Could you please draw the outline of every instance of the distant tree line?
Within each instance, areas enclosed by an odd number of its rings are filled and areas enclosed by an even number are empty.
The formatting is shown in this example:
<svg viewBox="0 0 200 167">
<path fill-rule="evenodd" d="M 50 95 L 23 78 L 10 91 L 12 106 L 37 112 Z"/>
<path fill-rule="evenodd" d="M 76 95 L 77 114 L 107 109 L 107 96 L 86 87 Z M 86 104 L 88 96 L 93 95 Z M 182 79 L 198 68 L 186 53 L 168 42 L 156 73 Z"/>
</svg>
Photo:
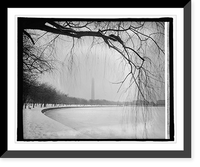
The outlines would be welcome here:
<svg viewBox="0 0 200 167">
<path fill-rule="evenodd" d="M 165 106 L 165 100 L 159 100 L 155 102 L 150 101 L 152 102 L 141 100 L 134 100 L 130 102 L 123 102 L 125 106 L 126 104 L 126 106 L 130 105 L 145 106 Z"/>
<path fill-rule="evenodd" d="M 41 107 L 45 107 L 48 105 L 46 104 L 59 105 L 117 105 L 120 103 L 116 102 L 105 100 L 96 99 L 98 100 L 88 100 L 81 98 L 70 97 L 66 94 L 63 93 L 57 90 L 51 86 L 45 83 L 39 83 L 35 81 L 25 80 L 23 84 L 23 102 L 25 109 L 27 106 L 27 104 L 31 104 L 34 108 L 36 104 L 37 105 L 40 105 Z"/>
<path fill-rule="evenodd" d="M 32 81 L 28 80 L 24 80 L 23 85 L 23 101 L 25 109 L 27 106 L 27 104 L 31 104 L 34 109 L 35 105 L 40 105 L 40 107 L 46 107 L 48 103 L 49 104 L 56 106 L 57 105 L 121 105 L 125 106 L 136 105 L 161 106 L 165 105 L 164 100 L 160 100 L 156 103 L 150 102 L 148 103 L 144 101 L 140 100 L 138 100 L 130 102 L 123 102 L 109 101 L 104 99 L 88 100 L 81 98 L 69 97 L 68 95 L 61 92 L 57 90 L 51 86 L 45 83 L 39 83 L 33 80 Z"/>
</svg>

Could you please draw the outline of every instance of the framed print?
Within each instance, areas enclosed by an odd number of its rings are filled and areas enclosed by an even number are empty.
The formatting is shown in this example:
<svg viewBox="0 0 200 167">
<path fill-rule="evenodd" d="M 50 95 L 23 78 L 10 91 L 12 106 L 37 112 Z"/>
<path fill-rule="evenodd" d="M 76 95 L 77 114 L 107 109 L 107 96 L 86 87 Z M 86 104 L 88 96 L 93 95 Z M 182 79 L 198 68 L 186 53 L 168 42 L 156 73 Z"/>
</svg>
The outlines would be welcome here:
<svg viewBox="0 0 200 167">
<path fill-rule="evenodd" d="M 167 67 L 167 61 L 172 64 L 172 57 L 164 56 L 168 46 L 170 54 L 173 46 L 163 43 L 169 41 L 172 45 L 172 27 L 173 23 L 171 18 L 161 18 L 109 19 L 86 19 L 72 18 L 67 20 L 67 23 L 80 24 L 79 26 L 74 25 L 69 27 L 84 27 L 90 29 L 98 27 L 109 26 L 115 27 L 120 23 L 125 29 L 108 28 L 96 31 L 81 31 L 77 34 L 71 33 L 69 35 L 73 40 L 68 42 L 64 39 L 65 31 L 56 32 L 55 37 L 49 39 L 40 38 L 46 41 L 37 47 L 46 46 L 38 51 L 43 53 L 49 51 L 54 55 L 52 60 L 45 60 L 45 56 L 41 55 L 38 60 L 34 55 L 30 60 L 27 54 L 27 59 L 17 60 L 24 64 L 19 66 L 23 71 L 23 75 L 18 84 L 25 94 L 22 98 L 18 97 L 19 103 L 24 105 L 18 111 L 24 111 L 23 115 L 18 112 L 18 118 L 24 118 L 21 125 L 19 120 L 17 141 L 86 141 L 145 141 L 174 141 L 174 130 L 173 109 L 169 108 L 171 102 L 166 99 L 173 95 L 173 89 L 168 88 L 164 81 L 173 88 L 171 80 L 173 81 L 173 70 L 172 66 Z M 36 26 L 38 22 L 44 25 L 44 29 L 50 29 L 44 23 L 65 22 L 65 18 L 44 18 L 20 18 L 18 20 L 18 28 L 19 32 L 18 39 L 18 46 L 19 54 L 26 54 L 27 51 L 22 50 L 26 44 L 19 37 L 27 33 L 24 29 L 28 26 Z M 48 117 L 66 126 L 62 127 L 56 124 L 49 129 L 53 122 L 44 118 Z M 53 53 L 64 44 L 64 48 L 65 54 L 59 53 Z M 147 35 L 142 27 L 141 33 L 139 30 L 141 26 L 152 31 Z M 124 32 L 128 32 L 126 38 L 131 39 L 123 43 Z M 48 129 L 41 128 L 39 122 L 40 118 L 43 125 L 48 127 Z M 60 69 L 59 73 L 55 73 L 51 68 Z M 169 80 L 165 79 L 168 73 L 164 71 L 169 71 Z M 76 64 L 81 71 L 76 73 Z M 110 53 L 110 48 L 118 53 Z M 33 110 L 35 111 L 33 115 L 27 113 Z M 75 43 L 80 39 L 83 44 Z M 33 122 L 33 118 L 37 118 L 37 123 Z M 138 35 L 136 39 L 130 40 L 136 35 Z M 132 49 L 130 45 L 133 45 L 137 49 Z M 59 132 L 52 130 L 57 127 Z M 31 36 L 31 43 L 35 43 Z M 81 62 L 74 60 L 77 57 Z M 72 129 L 67 129 L 64 127 L 72 127 Z M 119 33 L 119 35 L 113 34 L 112 32 Z M 52 71 L 49 73 L 43 73 L 46 71 Z M 35 114 L 39 110 L 39 116 Z M 34 131 L 42 131 L 35 134 Z M 34 77 L 39 75 L 40 79 Z M 53 28 L 48 31 L 55 31 Z M 28 71 L 31 70 L 31 77 Z M 165 32 L 163 27 L 167 27 Z M 81 50 L 81 54 L 76 50 Z M 121 43 L 118 47 L 117 42 Z M 62 36 L 56 33 L 62 33 Z M 157 37 L 153 39 L 152 35 Z M 116 59 L 120 59 L 119 63 Z M 45 67 L 43 70 L 43 62 Z M 148 64 L 146 68 L 144 64 Z M 49 78 L 53 77 L 53 81 Z M 157 60 L 159 65 L 156 64 Z"/>
<path fill-rule="evenodd" d="M 115 158 L 191 158 L 191 39 L 191 1 L 177 6 L 140 6 L 129 8 L 31 8 L 7 8 L 8 66 L 8 94 L 7 110 L 2 120 L 6 121 L 4 126 L 5 131 L 1 157 L 6 158 Z"/>
</svg>

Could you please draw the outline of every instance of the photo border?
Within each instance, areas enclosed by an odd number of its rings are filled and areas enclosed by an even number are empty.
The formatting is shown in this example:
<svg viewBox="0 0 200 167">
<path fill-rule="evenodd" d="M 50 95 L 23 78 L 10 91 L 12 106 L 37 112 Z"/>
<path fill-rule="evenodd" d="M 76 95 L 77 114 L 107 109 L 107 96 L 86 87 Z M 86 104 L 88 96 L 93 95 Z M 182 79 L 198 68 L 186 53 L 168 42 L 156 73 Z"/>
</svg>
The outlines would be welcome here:
<svg viewBox="0 0 200 167">
<path fill-rule="evenodd" d="M 129 21 L 160 22 L 164 22 L 169 23 L 169 58 L 168 56 L 169 62 L 169 82 L 170 87 L 169 92 L 169 100 L 168 102 L 170 105 L 169 109 L 167 106 L 168 113 L 170 114 L 166 117 L 169 117 L 169 122 L 168 129 L 167 129 L 169 133 L 169 138 L 149 138 L 145 139 L 141 138 L 134 138 L 130 139 L 124 138 L 118 138 L 106 139 L 108 138 L 88 139 L 81 138 L 75 139 L 77 138 L 63 139 L 56 138 L 50 139 L 46 138 L 40 139 L 26 139 L 22 136 L 24 136 L 23 126 L 24 128 L 23 121 L 23 105 L 22 107 L 23 101 L 22 95 L 23 89 L 23 74 L 22 76 L 23 70 L 23 58 L 19 56 L 18 57 L 18 70 L 17 68 L 18 74 L 18 82 L 17 105 L 17 110 L 18 108 L 17 115 L 17 141 L 72 141 L 151 141 L 160 142 L 175 141 L 174 110 L 174 79 L 173 60 L 174 56 L 173 45 L 173 34 L 174 36 L 173 29 L 174 21 L 172 17 L 147 18 L 119 18 L 115 17 L 117 18 L 67 18 L 67 20 L 78 21 L 123 21 Z M 18 43 L 18 55 L 21 55 L 23 52 L 23 44 L 22 40 L 23 28 L 23 24 L 27 25 L 26 24 L 27 21 L 33 20 L 33 22 L 38 21 L 43 19 L 56 20 L 63 20 L 63 18 L 38 18 L 32 17 L 28 18 L 24 17 L 17 17 L 18 35 L 17 41 Z M 46 111 L 51 110 L 60 109 L 62 107 L 55 108 L 55 106 L 54 108 L 49 107 L 40 111 L 43 113 Z"/>
<path fill-rule="evenodd" d="M 21 150 L 14 151 L 8 150 L 7 125 L 7 109 L 2 113 L 1 122 L 3 129 L 1 140 L 2 138 L 0 154 L 2 158 L 191 158 L 191 1 L 187 1 L 187 4 L 183 6 L 178 6 L 179 8 L 183 8 L 184 12 L 184 98 L 184 150 L 168 151 L 141 151 L 143 150 L 135 151 L 78 151 L 19 151 Z M 7 77 L 6 80 L 7 82 Z"/>
</svg>

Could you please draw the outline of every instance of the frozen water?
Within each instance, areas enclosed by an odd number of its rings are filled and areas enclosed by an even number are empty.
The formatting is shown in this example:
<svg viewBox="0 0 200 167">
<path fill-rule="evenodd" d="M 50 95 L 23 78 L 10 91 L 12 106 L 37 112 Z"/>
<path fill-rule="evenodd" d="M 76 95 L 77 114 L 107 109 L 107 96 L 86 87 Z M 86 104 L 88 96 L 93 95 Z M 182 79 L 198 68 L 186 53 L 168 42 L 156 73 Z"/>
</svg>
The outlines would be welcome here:
<svg viewBox="0 0 200 167">
<path fill-rule="evenodd" d="M 150 107 L 146 108 L 142 107 L 88 107 L 84 108 L 66 108 L 57 110 L 52 110 L 45 112 L 45 115 L 54 120 L 80 133 L 79 137 L 84 139 L 89 137 L 95 139 L 119 139 L 136 138 L 134 139 L 141 138 L 153 138 L 153 139 L 157 138 L 164 139 L 165 137 L 165 112 L 164 107 Z"/>
</svg>

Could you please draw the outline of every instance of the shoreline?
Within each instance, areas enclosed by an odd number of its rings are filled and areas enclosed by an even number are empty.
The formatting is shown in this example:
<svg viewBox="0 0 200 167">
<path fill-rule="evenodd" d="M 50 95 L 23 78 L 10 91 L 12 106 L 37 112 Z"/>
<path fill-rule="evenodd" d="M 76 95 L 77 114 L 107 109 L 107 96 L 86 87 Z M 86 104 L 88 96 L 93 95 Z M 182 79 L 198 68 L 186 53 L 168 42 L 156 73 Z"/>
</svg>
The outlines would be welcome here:
<svg viewBox="0 0 200 167">
<path fill-rule="evenodd" d="M 148 106 L 136 105 L 130 106 L 132 105 L 124 106 L 119 106 L 113 105 L 109 105 L 101 106 L 103 105 L 99 106 L 96 105 L 92 106 L 67 106 L 53 107 L 49 107 L 41 110 L 41 111 L 43 114 L 48 111 L 51 110 L 63 109 L 68 108 L 99 108 L 102 107 L 100 108 L 109 107 L 166 107 L 164 106 Z"/>
<path fill-rule="evenodd" d="M 59 139 L 64 140 L 64 139 L 69 140 L 86 140 L 90 139 L 95 140 L 104 139 L 112 139 L 112 138 L 116 139 L 124 137 L 123 139 L 131 139 L 135 137 L 132 135 L 137 135 L 137 137 L 143 139 L 144 137 L 139 132 L 143 132 L 144 128 L 142 123 L 138 122 L 137 130 L 134 134 L 132 131 L 134 129 L 130 129 L 129 124 L 130 123 L 126 124 L 126 131 L 123 126 L 119 126 L 122 124 L 117 124 L 115 123 L 117 119 L 120 115 L 116 115 L 115 108 L 112 112 L 114 116 L 110 117 L 109 112 L 105 112 L 109 114 L 104 116 L 103 117 L 102 112 L 98 112 L 102 114 L 100 114 L 97 121 L 93 121 L 97 118 L 91 119 L 93 120 L 87 118 L 87 111 L 83 120 L 90 120 L 88 121 L 80 121 L 85 113 L 78 111 L 85 108 L 101 108 L 98 106 L 56 106 L 54 107 L 40 108 L 24 109 L 23 113 L 24 113 L 23 117 L 24 125 L 24 141 L 35 140 L 55 140 Z M 162 112 L 154 111 L 155 115 L 154 119 L 148 121 L 147 127 L 149 131 L 150 138 L 155 137 L 153 138 L 158 138 L 162 137 L 162 132 L 163 132 L 162 128 L 163 120 L 157 118 L 162 118 Z M 70 111 L 72 115 L 77 121 L 74 120 L 67 116 L 69 122 L 66 125 L 66 121 L 60 114 L 56 115 L 56 119 L 48 116 L 45 112 L 55 110 L 60 110 L 68 108 L 74 108 L 75 111 L 77 107 L 78 115 L 74 112 Z M 138 113 L 138 119 L 142 121 L 142 115 Z M 102 126 L 96 126 L 99 125 L 99 120 L 102 120 L 103 123 Z M 109 108 L 114 106 L 102 106 L 102 108 Z M 91 112 L 93 117 L 95 112 Z M 89 122 L 92 126 L 87 126 Z M 116 108 L 120 109 L 121 105 Z M 150 126 L 154 126 L 153 130 Z M 112 118 L 115 116 L 117 118 Z M 69 115 L 71 114 L 67 112 Z"/>
</svg>

